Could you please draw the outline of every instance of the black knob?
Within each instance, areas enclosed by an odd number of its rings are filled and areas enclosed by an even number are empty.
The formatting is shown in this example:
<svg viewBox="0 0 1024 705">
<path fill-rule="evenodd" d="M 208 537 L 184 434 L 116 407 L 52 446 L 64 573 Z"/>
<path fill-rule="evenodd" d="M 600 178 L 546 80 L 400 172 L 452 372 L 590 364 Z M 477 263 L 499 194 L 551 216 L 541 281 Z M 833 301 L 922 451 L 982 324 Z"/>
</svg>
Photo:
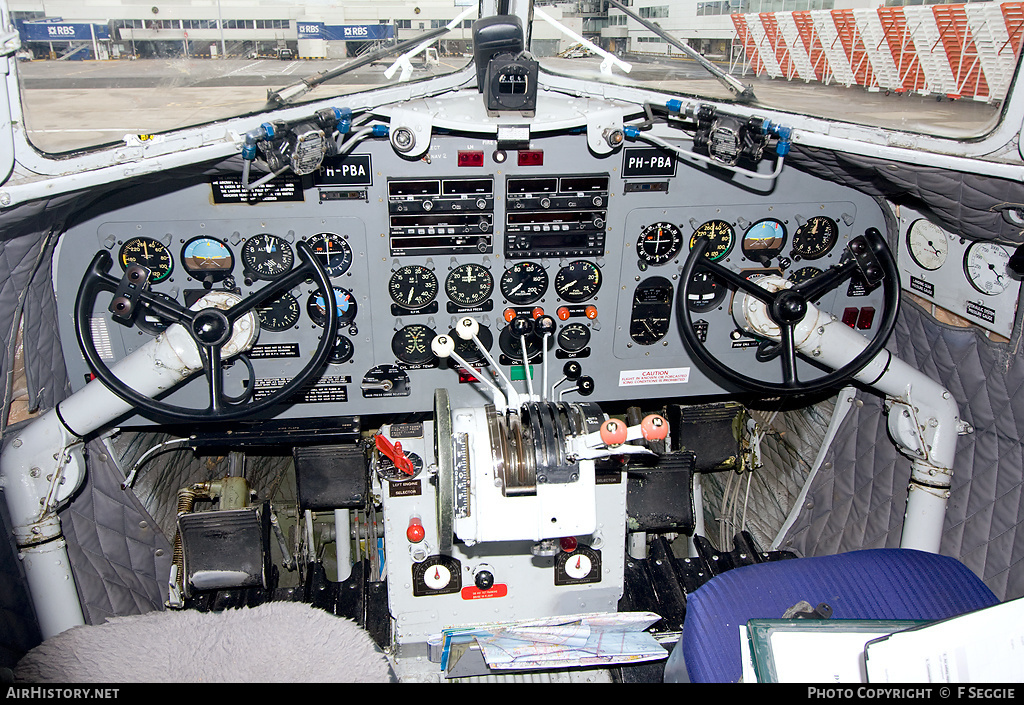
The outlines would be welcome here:
<svg viewBox="0 0 1024 705">
<path fill-rule="evenodd" d="M 518 338 L 523 338 L 533 332 L 534 326 L 534 320 L 527 316 L 518 316 L 511 321 L 510 326 L 511 333 Z"/>
<path fill-rule="evenodd" d="M 474 575 L 474 582 L 477 588 L 481 590 L 488 590 L 494 585 L 494 576 L 489 570 L 481 570 Z"/>
<path fill-rule="evenodd" d="M 594 392 L 595 388 L 595 383 L 592 377 L 586 376 L 581 376 L 577 382 L 577 391 L 584 396 L 588 396 Z"/>
<path fill-rule="evenodd" d="M 1011 256 L 1008 263 L 1008 268 L 1013 277 L 1019 279 L 1024 277 L 1024 245 L 1020 245 Z"/>
<path fill-rule="evenodd" d="M 538 335 L 553 334 L 556 329 L 556 323 L 553 317 L 547 315 L 543 315 L 536 319 L 535 324 L 536 330 Z"/>
<path fill-rule="evenodd" d="M 582 368 L 579 362 L 571 360 L 563 365 L 563 373 L 568 380 L 578 380 L 582 372 Z"/>
</svg>

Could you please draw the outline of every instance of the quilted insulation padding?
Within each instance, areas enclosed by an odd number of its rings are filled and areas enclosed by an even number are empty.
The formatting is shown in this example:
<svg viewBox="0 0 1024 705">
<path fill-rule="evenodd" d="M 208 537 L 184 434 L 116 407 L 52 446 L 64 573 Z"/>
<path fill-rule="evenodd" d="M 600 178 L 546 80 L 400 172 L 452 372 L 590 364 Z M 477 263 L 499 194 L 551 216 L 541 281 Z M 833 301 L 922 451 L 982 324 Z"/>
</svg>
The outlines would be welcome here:
<svg viewBox="0 0 1024 705">
<path fill-rule="evenodd" d="M 1024 242 L 1024 230 L 1003 219 L 1001 210 L 1009 207 L 1024 208 L 1024 184 L 1008 180 L 906 164 L 898 164 L 885 160 L 822 150 L 794 147 L 787 159 L 787 164 L 826 179 L 845 184 L 873 196 L 884 198 L 896 204 L 909 206 L 932 214 L 938 223 L 948 230 L 973 239 L 988 240 L 995 239 L 1019 243 Z"/>
<path fill-rule="evenodd" d="M 986 583 L 1002 601 L 1024 595 L 1024 408 L 1024 368 L 1020 352 L 1011 353 L 1015 344 L 993 343 L 975 329 L 955 328 L 937 322 L 917 305 L 905 300 L 889 347 L 902 359 L 944 385 L 956 398 L 962 418 L 974 427 L 973 433 L 960 436 L 940 552 L 959 559 Z M 889 439 L 880 397 L 862 392 L 858 396 L 864 406 L 855 407 L 841 427 L 824 464 L 814 480 L 800 514 L 781 546 L 808 557 L 866 548 L 898 547 L 900 539 L 911 463 Z"/>
<path fill-rule="evenodd" d="M 86 485 L 78 498 L 59 513 L 68 545 L 68 551 L 87 624 L 98 624 L 113 616 L 139 614 L 162 608 L 167 596 L 167 584 L 172 557 L 172 547 L 153 519 L 131 492 L 121 490 L 120 485 L 124 478 L 110 459 L 106 449 L 98 440 L 88 444 L 88 471 Z"/>
</svg>

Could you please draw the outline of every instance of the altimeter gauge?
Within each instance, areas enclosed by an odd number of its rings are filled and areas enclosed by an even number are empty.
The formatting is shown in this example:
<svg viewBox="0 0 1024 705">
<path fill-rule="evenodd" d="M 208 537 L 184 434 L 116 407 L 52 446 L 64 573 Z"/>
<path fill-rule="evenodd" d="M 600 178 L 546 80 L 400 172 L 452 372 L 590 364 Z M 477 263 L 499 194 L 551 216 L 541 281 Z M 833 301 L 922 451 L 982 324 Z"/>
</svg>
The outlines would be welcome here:
<svg viewBox="0 0 1024 705">
<path fill-rule="evenodd" d="M 1007 268 L 1009 255 L 1001 245 L 990 242 L 974 242 L 966 251 L 964 257 L 964 270 L 970 284 L 979 292 L 986 295 L 993 296 L 1000 294 L 1008 287 L 1011 281 Z"/>
<path fill-rule="evenodd" d="M 945 262 L 948 254 L 948 238 L 945 232 L 939 227 L 924 219 L 919 219 L 910 225 L 907 235 L 907 244 L 909 253 L 914 263 L 923 269 L 931 271 L 939 269 Z"/>
<path fill-rule="evenodd" d="M 290 271 L 294 262 L 294 253 L 289 243 L 282 238 L 268 233 L 261 233 L 247 239 L 242 248 L 241 257 L 246 270 L 263 279 L 270 280 L 276 279 Z"/>
</svg>

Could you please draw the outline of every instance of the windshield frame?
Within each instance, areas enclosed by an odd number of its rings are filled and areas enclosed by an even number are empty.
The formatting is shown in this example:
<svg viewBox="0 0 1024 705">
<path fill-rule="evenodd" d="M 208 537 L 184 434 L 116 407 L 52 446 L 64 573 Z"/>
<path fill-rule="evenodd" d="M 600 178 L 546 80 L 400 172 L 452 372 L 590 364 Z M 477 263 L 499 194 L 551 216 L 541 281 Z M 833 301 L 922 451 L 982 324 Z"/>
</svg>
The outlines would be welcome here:
<svg viewBox="0 0 1024 705">
<path fill-rule="evenodd" d="M 476 82 L 472 63 L 452 73 L 388 85 L 367 91 L 293 104 L 268 112 L 257 110 L 250 114 L 161 133 L 144 142 L 127 137 L 121 142 L 58 155 L 43 153 L 29 142 L 24 129 L 18 69 L 12 52 L 5 57 L 8 66 L 6 82 L 11 119 L 3 131 L 17 163 L 0 196 L 0 206 L 174 168 L 239 155 L 243 134 L 270 119 L 294 120 L 303 118 L 324 107 L 347 107 L 355 111 L 368 111 L 464 89 Z M 542 91 L 638 104 L 682 99 L 696 104 L 713 104 L 722 112 L 746 118 L 757 115 L 793 127 L 793 144 L 897 161 L 915 165 L 937 167 L 1024 181 L 1021 154 L 1013 143 L 1024 120 L 1024 90 L 1020 87 L 1021 73 L 1019 60 L 998 123 L 987 133 L 974 138 L 949 138 L 845 122 L 729 101 L 677 95 L 643 87 L 581 79 L 551 71 L 542 65 L 539 80 Z M 513 11 L 528 19 L 524 26 L 531 27 L 532 2 L 513 3 Z M 8 0 L 0 0 L 3 19 L 9 19 Z"/>
</svg>

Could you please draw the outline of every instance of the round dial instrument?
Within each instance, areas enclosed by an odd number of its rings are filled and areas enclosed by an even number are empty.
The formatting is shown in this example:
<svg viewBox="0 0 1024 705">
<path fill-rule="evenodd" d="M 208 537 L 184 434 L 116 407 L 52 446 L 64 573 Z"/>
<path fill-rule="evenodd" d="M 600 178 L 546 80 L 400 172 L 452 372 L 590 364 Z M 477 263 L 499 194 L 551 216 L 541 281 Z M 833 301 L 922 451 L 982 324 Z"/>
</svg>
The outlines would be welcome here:
<svg viewBox="0 0 1024 705">
<path fill-rule="evenodd" d="M 430 304 L 436 297 L 438 290 L 438 281 L 435 273 L 423 265 L 405 265 L 393 272 L 388 285 L 389 294 L 394 302 L 404 308 L 414 310 L 422 308 Z"/>
<path fill-rule="evenodd" d="M 261 328 L 268 331 L 279 332 L 287 330 L 296 324 L 300 317 L 300 310 L 298 301 L 289 292 L 284 292 L 279 297 L 256 309 L 260 322 Z"/>
<path fill-rule="evenodd" d="M 404 327 L 395 333 L 392 340 L 392 349 L 397 359 L 404 363 L 412 365 L 422 365 L 428 363 L 436 359 L 431 350 L 431 342 L 435 336 L 435 331 L 423 324 L 412 324 Z"/>
<path fill-rule="evenodd" d="M 123 269 L 127 269 L 131 265 L 138 265 L 146 267 L 151 271 L 150 278 L 150 283 L 158 283 L 168 278 L 173 270 L 173 262 L 171 254 L 165 245 L 154 239 L 140 236 L 126 240 L 120 249 L 118 258 Z"/>
<path fill-rule="evenodd" d="M 822 270 L 812 266 L 805 266 L 791 272 L 787 279 L 795 284 L 799 284 L 813 278 L 822 273 Z"/>
<path fill-rule="evenodd" d="M 743 237 L 741 246 L 744 254 L 750 260 L 763 263 L 779 255 L 786 243 L 787 237 L 787 232 L 783 223 L 777 219 L 767 218 L 758 221 L 748 228 Z"/>
<path fill-rule="evenodd" d="M 696 313 L 701 313 L 712 309 L 720 304 L 725 298 L 728 293 L 729 289 L 722 283 L 708 270 L 698 270 L 692 277 L 686 304 L 689 310 Z"/>
<path fill-rule="evenodd" d="M 493 276 L 487 268 L 480 264 L 468 263 L 454 268 L 448 275 L 445 281 L 445 291 L 449 299 L 457 306 L 467 308 L 479 306 L 490 297 L 494 287 Z"/>
<path fill-rule="evenodd" d="M 556 275 L 554 282 L 555 291 L 560 298 L 569 303 L 579 303 L 593 298 L 598 292 L 601 286 L 602 278 L 599 267 L 592 262 L 585 260 L 576 260 L 561 268 Z"/>
<path fill-rule="evenodd" d="M 826 216 L 815 216 L 810 218 L 796 230 L 793 240 L 792 256 L 808 260 L 814 260 L 825 256 L 831 251 L 838 241 L 839 231 L 836 221 Z"/>
<path fill-rule="evenodd" d="M 727 256 L 733 248 L 735 243 L 735 230 L 727 221 L 715 219 L 705 222 L 696 229 L 690 239 L 689 249 L 693 248 L 698 237 L 707 237 L 710 241 L 710 245 L 705 255 L 712 261 L 717 261 Z"/>
<path fill-rule="evenodd" d="M 556 337 L 559 347 L 568 352 L 578 352 L 587 346 L 591 338 L 591 332 L 589 327 L 581 323 L 569 323 L 560 329 Z"/>
<path fill-rule="evenodd" d="M 910 225 L 907 235 L 907 244 L 909 253 L 914 263 L 923 269 L 930 271 L 938 270 L 945 262 L 948 252 L 948 239 L 946 233 L 939 227 L 924 219 L 919 219 Z"/>
<path fill-rule="evenodd" d="M 516 263 L 506 270 L 501 277 L 499 286 L 506 299 L 511 303 L 517 305 L 526 305 L 536 302 L 544 295 L 548 285 L 548 275 L 541 265 L 533 262 L 526 261 Z"/>
<path fill-rule="evenodd" d="M 339 335 L 329 357 L 328 362 L 332 364 L 342 364 L 352 359 L 355 350 L 353 342 L 347 337 L 343 335 Z"/>
<path fill-rule="evenodd" d="M 347 241 L 339 235 L 329 232 L 322 232 L 309 237 L 307 241 L 312 251 L 327 272 L 329 276 L 334 277 L 340 276 L 348 270 L 352 263 L 353 255 L 351 248 Z"/>
<path fill-rule="evenodd" d="M 230 249 L 222 242 L 212 237 L 204 236 L 197 236 L 184 244 L 181 255 L 183 268 L 190 276 L 201 281 L 213 282 L 222 280 L 231 274 L 234 264 L 234 257 Z"/>
<path fill-rule="evenodd" d="M 271 280 L 278 278 L 290 270 L 294 262 L 294 254 L 290 244 L 282 238 L 268 233 L 261 233 L 247 239 L 241 251 L 241 258 L 246 270 L 264 279 Z"/>
<path fill-rule="evenodd" d="M 1000 294 L 1010 285 L 1010 278 L 1007 269 L 1009 255 L 1002 246 L 991 242 L 974 242 L 966 251 L 964 257 L 964 270 L 970 284 L 980 293 L 991 296 Z"/>
<path fill-rule="evenodd" d="M 357 307 L 355 297 L 348 290 L 338 287 L 334 287 L 335 300 L 339 325 L 350 324 L 356 315 Z M 313 292 L 307 301 L 307 312 L 314 323 L 321 327 L 325 324 L 327 311 L 323 296 L 317 292 Z"/>
<path fill-rule="evenodd" d="M 681 250 L 683 242 L 683 235 L 679 228 L 671 223 L 659 222 L 647 226 L 641 230 L 636 246 L 639 259 L 650 265 L 661 265 L 673 259 Z"/>
</svg>

